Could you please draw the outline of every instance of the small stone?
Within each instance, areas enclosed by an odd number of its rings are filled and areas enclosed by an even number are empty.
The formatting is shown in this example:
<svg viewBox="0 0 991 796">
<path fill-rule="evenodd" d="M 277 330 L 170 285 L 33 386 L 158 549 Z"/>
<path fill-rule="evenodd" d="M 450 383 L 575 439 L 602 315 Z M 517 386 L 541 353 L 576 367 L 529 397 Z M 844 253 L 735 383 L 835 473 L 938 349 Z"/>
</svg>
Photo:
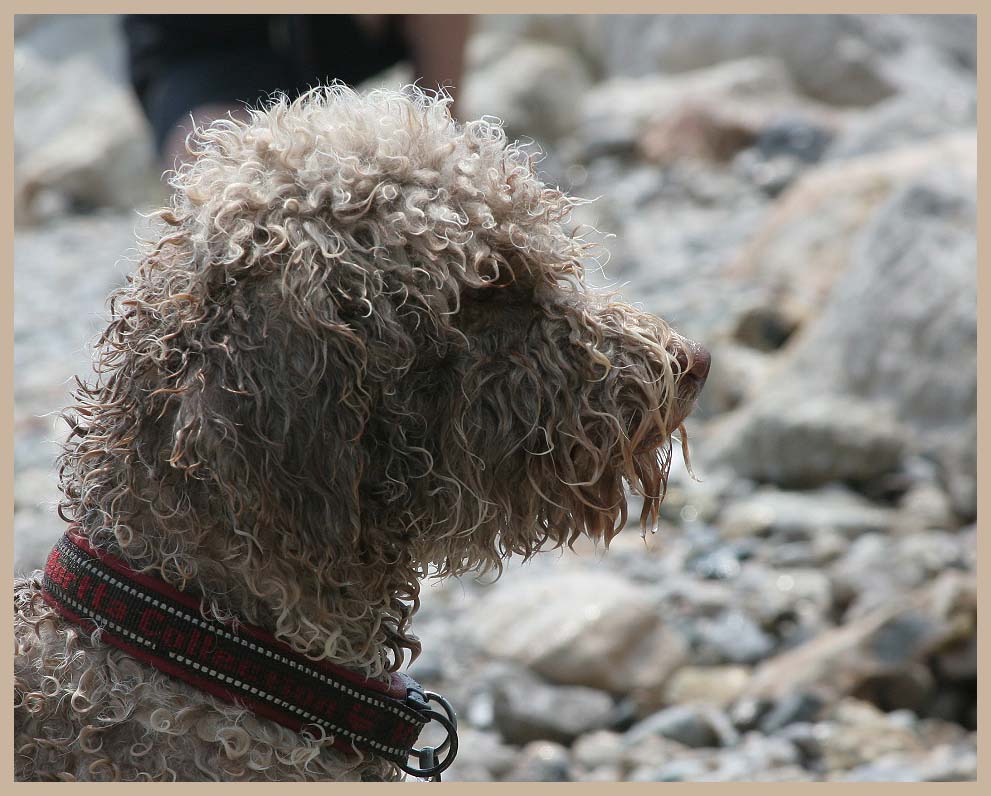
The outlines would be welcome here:
<svg viewBox="0 0 991 796">
<path fill-rule="evenodd" d="M 625 747 L 622 734 L 607 730 L 599 730 L 582 736 L 576 740 L 572 748 L 572 755 L 576 763 L 588 769 L 619 766 L 622 759 Z"/>
<path fill-rule="evenodd" d="M 736 741 L 737 735 L 728 719 L 718 710 L 708 705 L 678 705 L 660 711 L 644 719 L 629 730 L 626 735 L 627 742 L 632 745 L 646 737 L 654 735 L 669 739 L 690 747 L 705 747 L 730 745 Z"/>
<path fill-rule="evenodd" d="M 782 115 L 760 130 L 755 147 L 761 156 L 766 159 L 781 157 L 791 157 L 810 164 L 820 160 L 833 137 L 833 131 L 802 117 Z"/>
<path fill-rule="evenodd" d="M 590 771 L 580 777 L 581 781 L 616 782 L 623 780 L 623 770 L 617 766 L 606 766 L 601 766 Z"/>
<path fill-rule="evenodd" d="M 901 727 L 872 705 L 854 699 L 845 699 L 836 704 L 829 719 L 816 725 L 816 732 L 822 753 L 822 764 L 827 771 L 834 772 L 850 769 L 873 762 L 888 754 L 905 753 L 914 756 L 921 754 L 924 750 L 920 740 L 912 729 Z"/>
<path fill-rule="evenodd" d="M 669 762 L 659 767 L 643 766 L 635 770 L 630 777 L 631 781 L 648 782 L 673 782 L 696 781 L 703 779 L 709 769 L 702 760 L 694 759 L 684 759 Z"/>
<path fill-rule="evenodd" d="M 824 706 L 823 701 L 813 693 L 804 692 L 789 695 L 778 701 L 770 711 L 760 721 L 760 730 L 767 734 L 772 734 L 788 725 L 795 723 L 804 723 L 814 721 L 820 714 Z"/>
<path fill-rule="evenodd" d="M 915 486 L 903 495 L 899 503 L 899 509 L 909 523 L 916 525 L 922 529 L 952 530 L 958 523 L 952 509 L 952 502 L 948 494 L 937 484 L 930 482 L 923 482 Z"/>
<path fill-rule="evenodd" d="M 502 781 L 557 782 L 570 781 L 572 777 L 571 772 L 571 760 L 567 749 L 559 744 L 547 741 L 536 741 L 525 746 L 513 768 L 502 777 Z"/>
<path fill-rule="evenodd" d="M 714 619 L 700 619 L 694 627 L 696 651 L 692 658 L 697 662 L 713 664 L 730 663 L 753 663 L 766 657 L 774 647 L 774 640 L 766 634 L 747 613 L 731 608 Z"/>
<path fill-rule="evenodd" d="M 510 681 L 500 684 L 495 691 L 493 705 L 494 725 L 508 742 L 520 745 L 536 740 L 550 740 L 565 744 L 586 733 L 609 726 L 616 718 L 616 708 L 612 697 L 604 692 L 581 686 L 553 686 L 534 681 L 524 683 Z"/>
<path fill-rule="evenodd" d="M 714 666 L 685 666 L 676 671 L 665 688 L 665 700 L 667 704 L 680 704 L 692 702 L 709 702 L 722 706 L 729 705 L 744 691 L 749 681 L 751 670 L 749 666 L 733 665 L 718 665 Z"/>
<path fill-rule="evenodd" d="M 497 733 L 477 730 L 470 727 L 458 726 L 459 744 L 457 758 L 443 778 L 451 781 L 463 779 L 461 772 L 480 781 L 486 781 L 500 778 L 514 766 L 517 760 L 518 750 L 503 743 Z"/>
<path fill-rule="evenodd" d="M 753 144 L 757 137 L 757 130 L 752 120 L 744 114 L 734 113 L 719 103 L 706 104 L 697 100 L 688 100 L 668 113 L 651 122 L 640 140 L 640 152 L 646 161 L 663 165 L 687 159 L 701 159 L 719 162 L 729 161 L 736 153 Z"/>
</svg>

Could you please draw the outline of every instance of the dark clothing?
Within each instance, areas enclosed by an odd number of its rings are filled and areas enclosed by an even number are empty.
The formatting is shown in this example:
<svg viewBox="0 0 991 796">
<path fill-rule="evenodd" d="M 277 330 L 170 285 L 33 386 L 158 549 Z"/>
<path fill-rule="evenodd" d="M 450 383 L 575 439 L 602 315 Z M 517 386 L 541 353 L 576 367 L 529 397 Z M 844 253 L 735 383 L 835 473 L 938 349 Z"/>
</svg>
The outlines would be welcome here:
<svg viewBox="0 0 991 796">
<path fill-rule="evenodd" d="M 374 39 L 348 15 L 125 15 L 123 21 L 131 83 L 152 126 L 157 147 L 160 152 L 169 133 L 195 107 L 209 103 L 256 105 L 277 90 L 293 97 L 317 84 L 336 79 L 354 86 L 409 56 L 408 47 L 399 30 L 396 16 L 389 16 L 381 40 Z"/>
</svg>

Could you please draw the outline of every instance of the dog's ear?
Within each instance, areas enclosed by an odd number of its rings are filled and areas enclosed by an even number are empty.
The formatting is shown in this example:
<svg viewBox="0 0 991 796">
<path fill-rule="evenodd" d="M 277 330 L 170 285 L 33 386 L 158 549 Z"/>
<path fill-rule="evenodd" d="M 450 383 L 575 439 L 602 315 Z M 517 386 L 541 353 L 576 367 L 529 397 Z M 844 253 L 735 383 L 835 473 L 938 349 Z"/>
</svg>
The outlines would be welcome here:
<svg viewBox="0 0 991 796">
<path fill-rule="evenodd" d="M 243 281 L 210 302 L 210 311 L 178 335 L 172 344 L 184 349 L 168 463 L 187 477 L 208 482 L 205 489 L 219 501 L 232 522 L 273 529 L 291 527 L 310 544 L 323 544 L 361 526 L 358 486 L 364 464 L 360 442 L 368 418 L 369 402 L 364 386 L 366 348 L 360 336 L 337 316 L 337 309 L 329 297 L 324 305 L 312 299 L 305 305 L 297 305 L 266 282 Z"/>
</svg>

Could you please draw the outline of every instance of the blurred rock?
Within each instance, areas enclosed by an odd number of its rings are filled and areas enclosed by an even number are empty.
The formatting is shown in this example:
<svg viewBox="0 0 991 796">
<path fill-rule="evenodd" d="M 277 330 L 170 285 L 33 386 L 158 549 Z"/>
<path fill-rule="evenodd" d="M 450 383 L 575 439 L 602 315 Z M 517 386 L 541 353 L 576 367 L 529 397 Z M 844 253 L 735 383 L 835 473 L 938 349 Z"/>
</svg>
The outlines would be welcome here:
<svg viewBox="0 0 991 796">
<path fill-rule="evenodd" d="M 124 85 L 126 78 L 126 59 L 125 46 L 120 29 L 120 19 L 118 14 L 39 14 L 35 15 L 17 15 L 15 25 L 15 43 L 18 48 L 26 49 L 46 63 L 62 64 L 68 61 L 77 61 L 81 57 L 100 71 L 103 76 L 116 84 Z"/>
<path fill-rule="evenodd" d="M 693 758 L 682 758 L 667 763 L 659 767 L 655 765 L 648 765 L 640 766 L 631 773 L 630 780 L 636 782 L 662 781 L 667 782 L 692 781 L 702 781 L 707 777 L 708 769 L 704 761 Z"/>
<path fill-rule="evenodd" d="M 964 568 L 964 547 L 957 535 L 932 530 L 896 538 L 876 533 L 867 534 L 855 540 L 845 555 L 831 566 L 830 575 L 840 603 L 849 604 L 846 619 L 858 618 L 899 595 L 929 583 L 944 571 Z"/>
<path fill-rule="evenodd" d="M 653 768 L 660 764 L 684 759 L 693 753 L 690 748 L 683 744 L 667 738 L 659 734 L 646 734 L 631 741 L 628 735 L 624 736 L 624 751 L 622 759 L 622 765 L 627 774 L 627 779 L 635 779 L 635 772 L 646 767 Z"/>
<path fill-rule="evenodd" d="M 805 394 L 800 397 L 795 393 L 807 393 L 804 382 L 789 382 L 794 386 L 791 393 L 774 393 L 775 399 L 761 397 L 754 406 L 747 405 L 742 415 L 730 416 L 712 431 L 713 440 L 705 455 L 708 461 L 718 461 L 733 467 L 742 476 L 790 488 L 807 489 L 837 481 L 864 483 L 897 469 L 906 449 L 906 432 L 884 406 L 839 395 Z"/>
<path fill-rule="evenodd" d="M 479 14 L 474 21 L 474 29 L 479 36 L 487 38 L 499 38 L 508 42 L 523 40 L 545 42 L 579 53 L 592 69 L 594 59 L 588 49 L 588 44 L 597 34 L 598 23 L 593 15 L 563 14 Z"/>
<path fill-rule="evenodd" d="M 794 746 L 783 739 L 763 737 L 755 733 L 750 733 L 742 739 L 741 743 L 731 748 L 691 750 L 673 760 L 640 766 L 630 778 L 642 781 L 771 781 L 809 779 L 810 775 L 798 766 L 798 755 Z"/>
<path fill-rule="evenodd" d="M 771 56 L 782 59 L 805 93 L 827 102 L 844 105 L 869 105 L 892 94 L 895 89 L 885 72 L 883 58 L 868 42 L 870 18 L 845 15 L 740 15 L 722 16 L 665 14 L 653 16 L 632 15 L 610 16 L 603 19 L 599 51 L 606 74 L 641 75 L 656 71 L 681 72 L 750 56 Z"/>
<path fill-rule="evenodd" d="M 710 702 L 724 707 L 730 704 L 745 690 L 750 678 L 751 672 L 750 667 L 738 665 L 718 665 L 714 666 L 685 666 L 677 670 L 668 683 L 665 690 L 665 702 L 672 705 L 695 702 Z"/>
<path fill-rule="evenodd" d="M 23 509 L 15 512 L 13 524 L 14 538 L 14 563 L 13 570 L 16 575 L 22 575 L 43 568 L 51 548 L 65 531 L 65 522 L 59 518 L 54 509 L 40 510 Z M 53 491 L 52 502 L 56 502 L 58 495 Z"/>
<path fill-rule="evenodd" d="M 572 748 L 572 756 L 576 763 L 588 769 L 597 769 L 603 767 L 619 767 L 622 761 L 625 747 L 623 735 L 617 732 L 606 730 L 600 730 L 584 735 L 576 740 Z"/>
<path fill-rule="evenodd" d="M 774 198 L 790 185 L 811 165 L 820 160 L 828 144 L 835 135 L 836 124 L 828 124 L 821 120 L 791 112 L 772 119 L 760 130 L 754 146 L 739 153 L 733 163 L 734 170 L 769 196 Z M 774 309 L 768 306 L 767 311 Z"/>
<path fill-rule="evenodd" d="M 705 664 L 740 663 L 753 663 L 766 657 L 774 647 L 774 642 L 747 613 L 732 608 L 715 619 L 699 619 L 693 630 L 693 661 Z"/>
<path fill-rule="evenodd" d="M 64 531 L 65 524 L 54 511 L 60 496 L 53 462 L 68 428 L 56 416 L 71 400 L 72 374 L 86 377 L 91 371 L 91 354 L 88 344 L 103 324 L 104 302 L 109 291 L 121 281 L 128 264 L 124 258 L 133 247 L 140 219 L 129 214 L 103 213 L 59 220 L 39 227 L 18 230 L 14 246 L 14 461 L 17 474 L 15 481 L 14 552 L 15 572 L 26 572 L 42 567 L 51 546 Z"/>
<path fill-rule="evenodd" d="M 751 347 L 729 343 L 717 343 L 710 348 L 713 363 L 702 395 L 692 416 L 698 418 L 707 418 L 733 410 L 754 395 L 768 369 L 770 363 L 767 356 Z M 763 333 L 755 331 L 759 336 L 763 337 Z"/>
<path fill-rule="evenodd" d="M 567 745 L 580 735 L 610 726 L 618 715 L 612 697 L 601 691 L 580 686 L 552 686 L 544 684 L 532 677 L 525 680 L 504 681 L 495 689 L 493 705 L 494 724 L 504 739 L 519 746 L 535 740 L 549 740 Z"/>
<path fill-rule="evenodd" d="M 156 199 L 159 191 L 150 137 L 141 111 L 129 88 L 113 83 L 84 56 L 55 65 L 42 61 L 31 49 L 23 47 L 15 49 L 15 212 L 18 223 L 36 221 L 41 216 L 68 212 L 74 209 L 111 208 L 129 209 Z"/>
<path fill-rule="evenodd" d="M 976 18 L 971 15 L 931 15 L 894 14 L 875 16 L 871 25 L 873 44 L 883 52 L 883 68 L 886 75 L 902 94 L 921 95 L 931 97 L 951 94 L 975 88 L 974 50 L 976 39 Z"/>
<path fill-rule="evenodd" d="M 922 754 L 923 750 L 921 742 L 911 727 L 892 720 L 872 705 L 858 700 L 849 699 L 839 702 L 831 712 L 829 719 L 816 725 L 816 737 L 820 747 L 822 764 L 827 771 L 841 771 L 857 767 L 892 753 Z"/>
<path fill-rule="evenodd" d="M 816 163 L 821 159 L 832 139 L 834 134 L 832 129 L 816 124 L 809 119 L 801 116 L 784 115 L 774 119 L 761 129 L 755 143 L 755 149 L 762 158 L 769 159 L 784 157 L 793 158 L 803 163 Z"/>
<path fill-rule="evenodd" d="M 623 780 L 623 771 L 619 767 L 613 766 L 602 766 L 589 771 L 583 771 L 581 776 L 575 778 L 581 781 L 604 782 L 617 782 Z"/>
<path fill-rule="evenodd" d="M 57 488 L 58 478 L 52 469 L 35 468 L 20 472 L 14 486 L 14 570 L 18 575 L 42 568 L 52 545 L 65 530 L 65 522 L 58 517 L 56 507 L 61 495 Z"/>
<path fill-rule="evenodd" d="M 951 499 L 944 489 L 931 482 L 921 482 L 909 489 L 902 497 L 899 502 L 900 513 L 904 519 L 902 524 L 923 530 L 934 529 L 945 530 L 955 528 L 958 522 L 953 512 Z"/>
<path fill-rule="evenodd" d="M 754 129 L 742 139 L 753 138 L 762 121 L 772 115 L 775 108 L 797 103 L 788 74 L 777 60 L 757 57 L 737 62 L 718 65 L 683 74 L 653 74 L 635 78 L 617 78 L 596 84 L 581 100 L 579 134 L 589 157 L 617 151 L 632 150 L 651 125 L 660 125 L 652 136 L 648 133 L 646 146 L 648 154 L 653 151 L 660 157 L 664 141 L 677 132 L 676 118 L 680 114 L 686 119 L 678 136 L 681 144 L 672 144 L 671 155 L 682 151 L 691 155 L 691 132 L 699 126 L 687 123 L 693 113 L 712 134 L 714 143 L 721 125 L 726 133 L 726 124 L 744 131 Z"/>
<path fill-rule="evenodd" d="M 945 572 L 929 585 L 893 599 L 864 617 L 824 632 L 812 640 L 761 664 L 755 671 L 746 695 L 752 698 L 779 699 L 796 692 L 810 692 L 827 702 L 855 693 L 890 696 L 889 683 L 910 683 L 914 666 L 945 650 L 967 642 L 974 634 L 976 609 L 973 579 L 960 573 Z M 919 694 L 907 694 L 915 702 Z"/>
<path fill-rule="evenodd" d="M 918 782 L 975 781 L 977 777 L 977 756 L 971 743 L 962 743 L 955 745 L 942 745 L 925 752 L 895 752 L 884 754 L 874 760 L 852 768 L 834 778 L 841 781 L 874 782 Z"/>
<path fill-rule="evenodd" d="M 927 447 L 933 448 L 941 467 L 941 480 L 947 492 L 950 496 L 954 513 L 965 520 L 975 521 L 977 516 L 977 419 L 976 409 L 970 419 L 962 422 L 958 431 L 941 439 L 937 435 L 932 446 L 920 446 L 923 451 Z M 976 401 L 976 388 L 974 394 Z"/>
<path fill-rule="evenodd" d="M 740 151 L 750 146 L 758 139 L 758 129 L 752 120 L 738 114 L 734 114 L 718 104 L 704 105 L 696 100 L 686 102 L 650 124 L 639 142 L 639 151 L 646 161 L 663 165 L 687 159 L 696 159 L 724 162 L 728 161 Z"/>
<path fill-rule="evenodd" d="M 848 542 L 841 533 L 831 530 L 818 531 L 809 541 L 800 541 L 763 545 L 758 555 L 760 560 L 775 568 L 790 567 L 823 568 L 843 554 L 847 550 Z"/>
<path fill-rule="evenodd" d="M 686 652 L 685 643 L 677 633 L 665 626 L 650 597 L 650 593 L 615 575 L 598 572 L 574 573 L 555 572 L 535 582 L 529 581 L 514 585 L 501 584 L 476 604 L 466 617 L 465 629 L 487 654 L 523 663 L 555 683 L 586 686 L 621 694 L 658 693 L 671 672 L 683 662 Z"/>
<path fill-rule="evenodd" d="M 550 44 L 530 41 L 508 42 L 500 37 L 493 45 L 503 51 L 496 57 L 489 58 L 467 73 L 460 100 L 465 118 L 472 119 L 487 115 L 499 117 L 505 121 L 508 134 L 514 138 L 526 135 L 551 144 L 574 129 L 581 98 L 590 86 L 590 78 L 582 61 L 568 49 Z M 478 47 L 485 45 L 484 41 L 472 45 Z"/>
<path fill-rule="evenodd" d="M 679 705 L 664 709 L 642 720 L 626 733 L 626 743 L 633 745 L 650 736 L 659 736 L 690 747 L 731 746 L 737 741 L 737 734 L 728 718 L 712 705 L 695 704 L 693 705 Z"/>
<path fill-rule="evenodd" d="M 104 304 L 108 293 L 122 281 L 135 247 L 135 231 L 144 229 L 138 217 L 131 214 L 103 213 L 81 218 L 64 219 L 42 227 L 18 231 L 14 247 L 14 366 L 15 424 L 25 424 L 40 416 L 61 410 L 69 398 L 72 374 L 88 375 L 91 371 L 91 353 L 87 346 L 103 326 Z M 60 312 L 57 324 L 51 318 L 52 308 L 61 307 L 67 295 L 72 299 L 72 312 Z M 52 419 L 49 415 L 35 431 L 55 439 Z M 18 467 L 25 466 L 29 460 L 18 451 Z M 30 466 L 51 466 L 50 460 Z M 39 322 L 39 314 L 47 316 L 48 322 Z"/>
<path fill-rule="evenodd" d="M 459 726 L 459 744 L 458 753 L 453 764 L 444 774 L 444 779 L 448 781 L 491 781 L 505 775 L 515 764 L 518 751 L 502 743 L 497 734 Z"/>
<path fill-rule="evenodd" d="M 736 590 L 735 604 L 764 627 L 771 628 L 783 640 L 793 643 L 805 634 L 822 630 L 832 606 L 832 588 L 828 576 L 819 570 L 810 568 L 772 569 L 756 561 L 747 561 L 734 584 Z"/>
<path fill-rule="evenodd" d="M 777 701 L 761 718 L 759 724 L 761 731 L 767 734 L 773 734 L 785 727 L 797 723 L 811 722 L 818 718 L 824 707 L 823 700 L 811 693 L 805 692 L 794 692 Z"/>
<path fill-rule="evenodd" d="M 825 389 L 891 407 L 900 423 L 911 430 L 910 449 L 936 458 L 955 512 L 965 519 L 973 517 L 976 510 L 976 275 L 974 172 L 944 168 L 917 179 L 898 192 L 882 208 L 859 239 L 848 270 L 843 274 L 819 318 L 796 341 L 781 379 L 786 382 L 791 374 L 805 374 L 808 390 Z M 864 345 L 864 341 L 883 341 L 883 345 Z"/>
<path fill-rule="evenodd" d="M 897 190 L 931 169 L 958 171 L 971 175 L 976 174 L 974 138 L 970 133 L 945 136 L 876 156 L 824 164 L 808 171 L 787 190 L 763 221 L 761 228 L 742 246 L 728 272 L 742 282 L 758 281 L 767 290 L 764 294 L 768 312 L 783 313 L 794 321 L 808 322 L 816 318 L 829 303 L 834 284 L 852 264 L 854 247 L 867 224 L 879 209 Z M 861 268 L 870 268 L 869 264 L 861 261 Z"/>
<path fill-rule="evenodd" d="M 814 491 L 800 492 L 780 491 L 766 487 L 741 500 L 729 502 L 722 511 L 720 524 L 726 537 L 731 538 L 758 536 L 777 543 L 798 541 L 811 542 L 824 532 L 835 531 L 847 538 L 854 538 L 866 533 L 887 533 L 897 521 L 897 513 L 872 503 L 849 490 L 835 486 L 827 486 Z"/>
<path fill-rule="evenodd" d="M 830 160 L 846 160 L 884 152 L 961 130 L 976 128 L 976 95 L 967 90 L 961 93 L 951 92 L 931 98 L 908 94 L 900 94 L 890 98 L 850 120 L 832 142 L 825 154 Z"/>
<path fill-rule="evenodd" d="M 673 612 L 684 611 L 693 616 L 704 615 L 715 616 L 733 604 L 735 597 L 733 587 L 727 583 L 719 581 L 709 581 L 682 575 L 674 577 L 659 584 L 658 592 L 665 610 Z"/>
<path fill-rule="evenodd" d="M 548 741 L 536 741 L 525 746 L 515 764 L 501 779 L 506 781 L 543 782 L 565 782 L 572 780 L 570 756 L 567 749 L 559 744 Z"/>
<path fill-rule="evenodd" d="M 756 306 L 740 315 L 732 332 L 734 340 L 752 349 L 765 352 L 775 351 L 784 345 L 799 325 L 800 319 L 790 316 L 784 307 Z"/>
</svg>

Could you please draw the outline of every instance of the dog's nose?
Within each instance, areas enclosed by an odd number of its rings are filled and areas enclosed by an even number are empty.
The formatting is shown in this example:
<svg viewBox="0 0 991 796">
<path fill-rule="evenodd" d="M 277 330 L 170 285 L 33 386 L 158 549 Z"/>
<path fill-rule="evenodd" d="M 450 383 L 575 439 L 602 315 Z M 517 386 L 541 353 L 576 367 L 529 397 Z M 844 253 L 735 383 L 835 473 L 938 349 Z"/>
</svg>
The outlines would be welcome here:
<svg viewBox="0 0 991 796">
<path fill-rule="evenodd" d="M 711 356 L 708 350 L 697 344 L 692 353 L 692 365 L 688 372 L 700 382 L 704 382 L 709 374 L 711 363 Z"/>
<path fill-rule="evenodd" d="M 700 384 L 705 381 L 709 373 L 711 362 L 711 355 L 705 347 L 691 339 L 683 338 L 683 348 L 677 353 L 677 359 L 683 374 L 690 376 Z"/>
</svg>

